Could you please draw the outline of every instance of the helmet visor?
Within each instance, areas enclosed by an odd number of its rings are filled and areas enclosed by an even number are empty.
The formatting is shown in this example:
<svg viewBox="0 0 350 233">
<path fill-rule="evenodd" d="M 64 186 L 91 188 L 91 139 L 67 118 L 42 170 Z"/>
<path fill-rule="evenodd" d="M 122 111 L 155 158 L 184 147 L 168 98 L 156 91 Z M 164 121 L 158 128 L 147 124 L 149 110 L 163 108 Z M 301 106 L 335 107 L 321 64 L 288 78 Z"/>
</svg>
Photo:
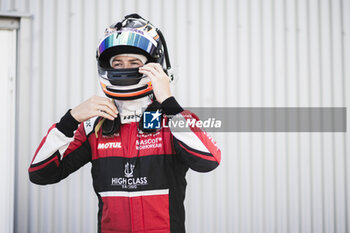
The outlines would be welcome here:
<svg viewBox="0 0 350 233">
<path fill-rule="evenodd" d="M 100 43 L 98 49 L 98 56 L 99 56 L 108 49 L 113 47 L 120 46 L 129 46 L 138 48 L 153 56 L 153 54 L 156 50 L 157 42 L 152 38 L 148 38 L 145 36 L 133 31 L 118 31 L 116 32 L 111 34 L 104 38 Z"/>
</svg>

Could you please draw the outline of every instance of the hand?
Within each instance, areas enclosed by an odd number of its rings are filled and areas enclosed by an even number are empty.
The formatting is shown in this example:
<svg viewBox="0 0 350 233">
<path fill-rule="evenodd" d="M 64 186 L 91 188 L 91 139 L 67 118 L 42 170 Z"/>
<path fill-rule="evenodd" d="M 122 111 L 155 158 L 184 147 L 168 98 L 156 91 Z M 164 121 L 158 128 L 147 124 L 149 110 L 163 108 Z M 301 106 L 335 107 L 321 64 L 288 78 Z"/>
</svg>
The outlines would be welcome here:
<svg viewBox="0 0 350 233">
<path fill-rule="evenodd" d="M 158 102 L 161 103 L 169 97 L 171 96 L 170 83 L 170 78 L 168 77 L 159 63 L 149 63 L 139 68 L 139 72 L 143 74 L 148 76 L 151 80 L 154 93 Z"/>
<path fill-rule="evenodd" d="M 78 122 L 82 122 L 87 120 L 93 117 L 98 116 L 106 118 L 110 120 L 114 120 L 117 117 L 118 111 L 113 101 L 105 97 L 95 96 L 93 96 L 79 105 L 72 109 L 70 113 Z"/>
</svg>

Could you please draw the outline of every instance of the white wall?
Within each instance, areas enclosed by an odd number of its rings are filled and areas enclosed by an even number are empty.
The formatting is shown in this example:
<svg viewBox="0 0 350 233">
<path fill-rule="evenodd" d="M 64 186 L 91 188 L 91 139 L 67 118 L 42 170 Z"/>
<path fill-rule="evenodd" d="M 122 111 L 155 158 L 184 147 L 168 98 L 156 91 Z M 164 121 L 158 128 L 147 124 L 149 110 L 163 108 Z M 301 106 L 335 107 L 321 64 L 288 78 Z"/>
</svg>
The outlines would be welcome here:
<svg viewBox="0 0 350 233">
<path fill-rule="evenodd" d="M 183 106 L 279 107 L 349 107 L 350 43 L 350 0 L 333 1 L 319 0 L 300 1 L 264 0 L 190 0 L 126 0 L 121 1 L 107 0 L 62 0 L 58 1 L 30 0 L 3 0 L 0 7 L 2 12 L 24 12 L 32 14 L 31 36 L 28 41 L 30 72 L 28 89 L 30 94 L 27 118 L 30 123 L 20 129 L 28 133 L 27 142 L 17 146 L 28 152 L 18 154 L 19 170 L 29 164 L 36 147 L 51 124 L 59 120 L 66 110 L 99 91 L 96 76 L 95 51 L 97 43 L 106 26 L 120 19 L 127 13 L 138 12 L 161 28 L 166 38 L 178 80 L 172 91 Z M 299 232 L 348 232 L 350 228 L 349 199 L 350 161 L 348 157 L 350 141 L 348 133 L 216 133 L 215 137 L 222 150 L 222 165 L 212 173 L 204 174 L 189 172 L 186 202 L 187 215 L 186 224 L 188 232 L 208 233 L 219 232 Z M 18 172 L 16 190 L 22 190 L 16 199 L 17 204 L 15 216 L 17 232 L 73 232 L 96 232 L 97 201 L 92 188 L 89 164 L 57 185 L 42 187 L 30 184 L 25 172 Z"/>
<path fill-rule="evenodd" d="M 0 232 L 13 232 L 14 214 L 14 195 L 15 187 L 14 183 L 15 179 L 15 114 L 16 103 L 15 101 L 16 91 L 16 55 L 17 31 L 18 23 L 12 19 L 0 19 L 0 62 L 1 66 L 0 71 L 0 110 L 1 108 L 0 121 L 2 123 L 0 127 L 1 131 L 0 138 L 1 158 L 0 181 L 1 188 L 0 191 L 0 217 L 1 221 L 0 228 Z"/>
</svg>

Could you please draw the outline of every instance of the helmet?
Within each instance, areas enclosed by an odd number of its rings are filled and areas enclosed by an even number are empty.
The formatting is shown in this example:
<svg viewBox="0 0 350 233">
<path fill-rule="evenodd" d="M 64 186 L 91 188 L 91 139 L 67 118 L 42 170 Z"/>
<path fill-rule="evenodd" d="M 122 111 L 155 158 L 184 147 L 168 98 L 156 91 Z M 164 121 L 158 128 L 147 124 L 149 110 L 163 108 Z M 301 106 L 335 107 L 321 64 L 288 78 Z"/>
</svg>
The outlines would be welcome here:
<svg viewBox="0 0 350 233">
<path fill-rule="evenodd" d="M 136 14 L 126 15 L 124 20 L 112 25 L 105 30 L 105 34 L 103 38 L 99 43 L 97 49 L 96 56 L 100 83 L 103 91 L 107 96 L 115 99 L 130 100 L 140 98 L 149 95 L 153 93 L 152 86 L 150 79 L 138 72 L 138 68 L 124 69 L 113 69 L 110 64 L 111 58 L 119 54 L 139 54 L 143 55 L 147 58 L 147 62 L 155 62 L 160 64 L 166 73 L 171 68 L 165 40 L 160 30 L 156 28 L 148 21 Z"/>
</svg>

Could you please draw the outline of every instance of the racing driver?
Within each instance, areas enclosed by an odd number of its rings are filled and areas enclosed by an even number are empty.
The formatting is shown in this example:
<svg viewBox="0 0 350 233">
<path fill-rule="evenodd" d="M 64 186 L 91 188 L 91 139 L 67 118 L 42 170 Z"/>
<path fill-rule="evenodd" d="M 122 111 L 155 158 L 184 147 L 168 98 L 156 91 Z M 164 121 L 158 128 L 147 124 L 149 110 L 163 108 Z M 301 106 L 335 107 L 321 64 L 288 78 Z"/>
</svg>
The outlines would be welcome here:
<svg viewBox="0 0 350 233">
<path fill-rule="evenodd" d="M 58 123 L 52 125 L 36 151 L 29 168 L 29 175 L 31 182 L 41 185 L 56 183 L 90 162 L 94 189 L 99 201 L 98 222 L 98 232 L 109 233 L 145 232 L 150 233 L 185 233 L 185 214 L 184 203 L 186 184 L 185 175 L 189 168 L 199 172 L 207 172 L 216 168 L 220 163 L 221 153 L 213 139 L 209 135 L 194 124 L 182 130 L 177 130 L 171 122 L 177 120 L 199 120 L 192 112 L 184 110 L 172 95 L 170 89 L 171 75 L 169 71 L 171 67 L 165 40 L 160 30 L 156 28 L 148 21 L 136 14 L 127 15 L 122 21 L 108 27 L 98 46 L 96 54 L 100 86 L 107 97 L 94 96 L 67 112 Z"/>
</svg>

